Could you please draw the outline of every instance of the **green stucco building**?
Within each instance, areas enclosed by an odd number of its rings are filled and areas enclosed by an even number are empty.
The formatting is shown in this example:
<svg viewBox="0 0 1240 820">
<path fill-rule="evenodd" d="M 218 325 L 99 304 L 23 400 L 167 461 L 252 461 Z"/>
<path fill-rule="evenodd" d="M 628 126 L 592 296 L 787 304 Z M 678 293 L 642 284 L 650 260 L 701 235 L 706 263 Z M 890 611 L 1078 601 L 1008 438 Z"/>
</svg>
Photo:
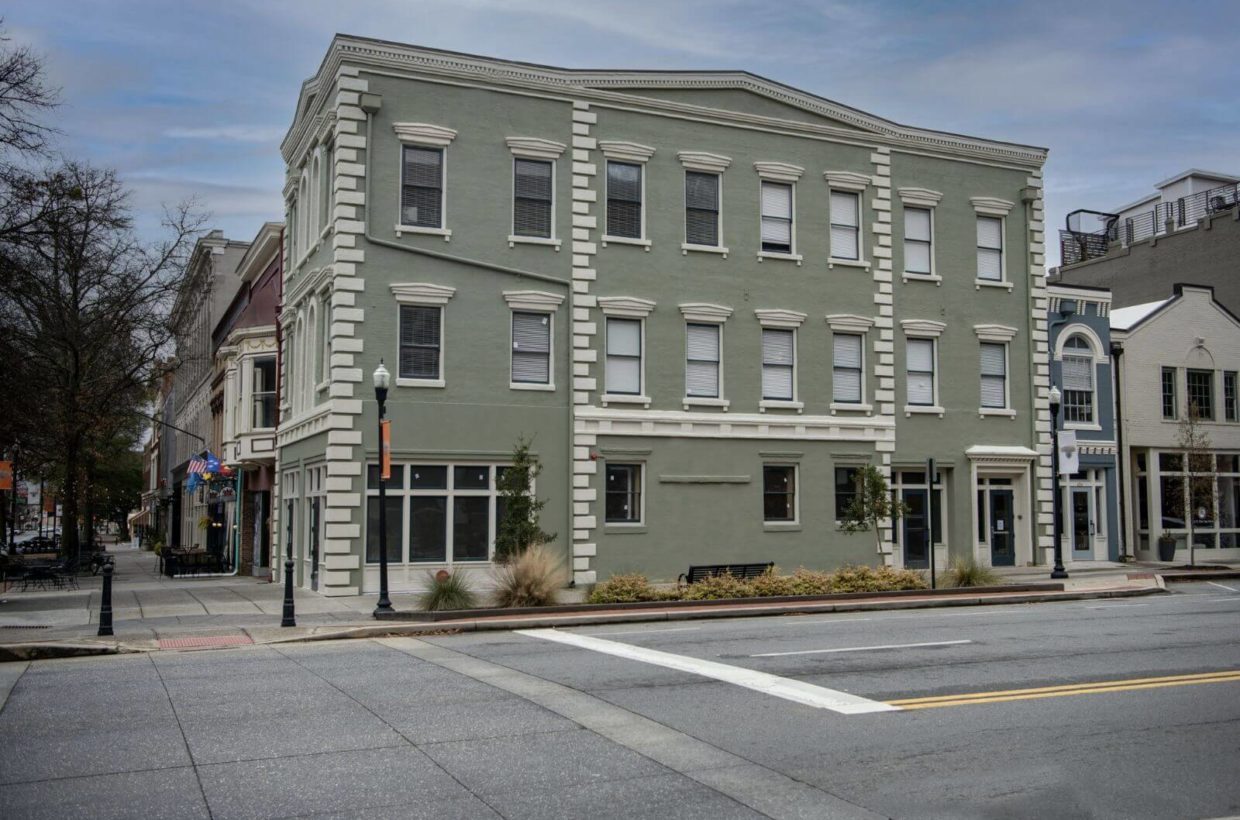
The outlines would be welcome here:
<svg viewBox="0 0 1240 820">
<path fill-rule="evenodd" d="M 445 567 L 488 574 L 497 516 L 496 476 L 523 435 L 544 467 L 535 491 L 548 502 L 542 520 L 582 585 L 628 570 L 671 581 L 691 563 L 770 560 L 787 569 L 861 563 L 925 567 L 931 539 L 939 562 L 973 553 L 986 564 L 1044 562 L 1050 542 L 1050 463 L 1042 192 L 1043 149 L 903 126 L 745 72 L 571 71 L 339 35 L 302 92 L 282 151 L 288 167 L 277 539 L 295 552 L 298 583 L 332 595 L 377 589 L 376 412 L 371 375 L 382 359 L 394 377 L 388 401 L 395 472 L 387 490 L 392 589 L 421 589 L 427 571 Z M 855 469 L 868 462 L 886 472 L 912 512 L 875 538 L 840 532 L 836 512 L 849 500 Z M 933 524 L 926 460 L 937 464 Z"/>
</svg>

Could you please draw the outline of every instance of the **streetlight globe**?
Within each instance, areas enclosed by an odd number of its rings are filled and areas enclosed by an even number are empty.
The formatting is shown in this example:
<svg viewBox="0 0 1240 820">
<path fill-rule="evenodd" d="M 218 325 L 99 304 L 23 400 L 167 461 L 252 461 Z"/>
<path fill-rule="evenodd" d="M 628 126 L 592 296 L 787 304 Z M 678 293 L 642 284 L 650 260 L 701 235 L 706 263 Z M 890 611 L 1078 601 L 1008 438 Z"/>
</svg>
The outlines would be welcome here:
<svg viewBox="0 0 1240 820">
<path fill-rule="evenodd" d="M 387 390 L 390 384 L 390 373 L 386 368 L 382 359 L 373 374 L 373 384 L 376 389 Z"/>
<path fill-rule="evenodd" d="M 1059 405 L 1061 401 L 1061 392 L 1058 387 L 1053 385 L 1050 389 L 1048 398 L 1051 405 Z"/>
</svg>

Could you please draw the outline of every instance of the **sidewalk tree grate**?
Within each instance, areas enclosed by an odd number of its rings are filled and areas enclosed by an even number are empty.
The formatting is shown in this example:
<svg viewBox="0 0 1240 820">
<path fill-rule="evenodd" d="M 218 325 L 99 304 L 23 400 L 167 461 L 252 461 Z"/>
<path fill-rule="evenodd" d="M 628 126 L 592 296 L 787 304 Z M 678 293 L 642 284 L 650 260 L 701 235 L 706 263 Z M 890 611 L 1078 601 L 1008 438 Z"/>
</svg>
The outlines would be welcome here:
<svg viewBox="0 0 1240 820">
<path fill-rule="evenodd" d="M 231 636 L 207 636 L 160 639 L 158 643 L 160 649 L 209 648 L 229 646 L 248 645 L 253 644 L 253 640 L 248 636 L 242 635 L 235 635 Z"/>
</svg>

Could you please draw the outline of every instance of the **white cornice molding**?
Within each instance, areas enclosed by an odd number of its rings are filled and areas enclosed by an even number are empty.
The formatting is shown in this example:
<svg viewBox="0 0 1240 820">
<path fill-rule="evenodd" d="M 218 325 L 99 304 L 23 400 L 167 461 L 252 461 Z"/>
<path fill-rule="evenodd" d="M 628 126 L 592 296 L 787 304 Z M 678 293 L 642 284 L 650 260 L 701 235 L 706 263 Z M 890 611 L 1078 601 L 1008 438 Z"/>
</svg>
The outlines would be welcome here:
<svg viewBox="0 0 1240 820">
<path fill-rule="evenodd" d="M 686 320 L 711 323 L 723 323 L 734 313 L 732 308 L 720 305 L 708 303 L 681 303 L 679 308 Z"/>
<path fill-rule="evenodd" d="M 903 204 L 920 207 L 934 207 L 942 200 L 943 194 L 937 191 L 916 187 L 899 187 L 897 192 Z"/>
<path fill-rule="evenodd" d="M 1015 207 L 1015 203 L 1007 200 L 991 197 L 979 196 L 981 197 L 971 197 L 970 201 L 975 211 L 980 214 L 1004 217 Z"/>
<path fill-rule="evenodd" d="M 834 331 L 840 331 L 858 333 L 866 333 L 874 324 L 874 319 L 854 314 L 830 314 L 825 317 L 830 328 Z"/>
<path fill-rule="evenodd" d="M 682 151 L 677 154 L 678 159 L 687 170 L 715 173 L 721 173 L 729 167 L 732 161 L 729 157 L 711 153 L 694 151 Z"/>
<path fill-rule="evenodd" d="M 454 140 L 458 132 L 454 129 L 427 123 L 394 123 L 393 128 L 398 139 L 403 142 L 436 147 L 446 147 Z"/>
<path fill-rule="evenodd" d="M 511 136 L 506 139 L 506 144 L 514 156 L 525 158 L 554 160 L 561 156 L 566 149 L 566 144 L 555 141 L 532 137 L 523 137 Z"/>
<path fill-rule="evenodd" d="M 1014 339 L 1018 332 L 1017 328 L 996 324 L 976 324 L 974 328 L 975 333 L 980 340 L 985 341 L 1005 343 Z"/>
<path fill-rule="evenodd" d="M 841 190 L 863 192 L 873 181 L 872 177 L 868 175 L 849 171 L 825 171 L 824 177 L 831 188 Z"/>
<path fill-rule="evenodd" d="M 906 336 L 923 337 L 939 337 L 946 328 L 946 324 L 941 322 L 931 320 L 911 319 L 901 321 L 901 326 Z"/>
<path fill-rule="evenodd" d="M 563 295 L 542 291 L 524 290 L 522 291 L 502 291 L 503 297 L 511 309 L 542 311 L 553 311 L 565 301 Z"/>
<path fill-rule="evenodd" d="M 775 161 L 755 161 L 753 165 L 756 172 L 764 179 L 783 182 L 794 183 L 804 174 L 804 168 L 793 164 Z"/>
<path fill-rule="evenodd" d="M 435 305 L 445 305 L 455 294 L 456 288 L 428 283 L 395 283 L 390 286 L 390 290 L 398 302 L 406 304 Z"/>
<path fill-rule="evenodd" d="M 604 315 L 633 318 L 645 318 L 655 309 L 656 303 L 650 300 L 634 297 L 598 297 L 597 302 L 599 308 Z"/>
<path fill-rule="evenodd" d="M 606 158 L 632 162 L 645 163 L 655 152 L 655 148 L 634 142 L 609 140 L 600 140 L 597 144 L 598 148 Z"/>
<path fill-rule="evenodd" d="M 755 315 L 763 327 L 784 328 L 797 328 L 801 326 L 807 317 L 806 313 L 781 309 L 755 309 Z"/>
</svg>

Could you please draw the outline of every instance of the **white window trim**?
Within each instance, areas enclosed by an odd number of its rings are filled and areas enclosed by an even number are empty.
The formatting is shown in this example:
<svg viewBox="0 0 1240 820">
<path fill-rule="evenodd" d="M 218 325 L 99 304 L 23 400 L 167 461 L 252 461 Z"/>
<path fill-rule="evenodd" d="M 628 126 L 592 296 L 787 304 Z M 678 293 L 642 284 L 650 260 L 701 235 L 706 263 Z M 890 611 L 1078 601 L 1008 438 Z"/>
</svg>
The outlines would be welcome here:
<svg viewBox="0 0 1240 820">
<path fill-rule="evenodd" d="M 647 225 L 648 220 L 647 163 L 655 152 L 655 148 L 634 142 L 624 141 L 601 140 L 596 144 L 605 157 L 603 180 L 604 193 L 602 214 L 603 226 L 600 243 L 603 248 L 611 244 L 633 245 L 643 247 L 648 253 L 651 247 Z M 607 194 L 607 181 L 606 165 L 609 160 L 640 166 L 641 172 L 641 236 L 637 238 L 611 236 L 607 234 L 607 216 L 606 212 Z"/>
<path fill-rule="evenodd" d="M 867 187 L 872 184 L 872 177 L 860 173 L 845 171 L 825 171 L 824 176 L 828 185 L 828 258 L 827 267 L 832 270 L 835 266 L 852 267 L 869 270 L 871 265 L 866 256 L 865 249 L 864 199 Z M 831 195 L 833 191 L 856 194 L 857 239 L 858 259 L 851 259 L 836 257 L 830 242 L 831 215 L 830 211 Z"/>
<path fill-rule="evenodd" d="M 686 346 L 684 355 L 685 369 L 685 393 L 682 399 L 682 409 L 687 410 L 691 407 L 696 406 L 721 408 L 726 412 L 730 406 L 730 400 L 726 399 L 724 376 L 724 342 L 723 338 L 724 322 L 720 320 L 703 320 L 686 319 L 685 324 Z M 717 397 L 689 396 L 687 388 L 688 366 L 688 352 L 687 348 L 688 328 L 690 324 L 710 325 L 715 327 L 718 335 L 718 346 L 719 356 L 717 364 L 718 369 L 717 378 Z"/>
<path fill-rule="evenodd" d="M 929 274 L 910 272 L 906 269 L 902 271 L 902 282 L 907 283 L 911 281 L 922 282 L 932 282 L 939 288 L 942 284 L 942 277 L 937 273 L 936 256 L 936 226 L 937 206 L 943 195 L 939 192 L 928 189 L 915 187 L 901 187 L 896 190 L 904 208 L 916 208 L 928 210 L 930 219 L 930 270 Z M 902 256 L 907 260 L 907 254 L 902 252 Z M 906 239 L 902 230 L 902 239 Z"/>
<path fill-rule="evenodd" d="M 1010 341 L 996 339 L 992 337 L 988 338 L 979 334 L 979 354 L 981 344 L 1002 344 L 1004 355 L 1004 406 L 1000 408 L 980 406 L 980 360 L 979 364 L 979 418 L 992 417 L 1006 417 L 1014 419 L 1018 413 L 1012 406 L 1011 396 L 1012 376 L 1010 362 Z"/>
<path fill-rule="evenodd" d="M 644 459 L 636 458 L 629 456 L 620 456 L 613 458 L 604 458 L 602 501 L 602 521 L 605 530 L 645 529 L 646 525 L 647 465 Z M 619 521 L 609 521 L 606 517 L 606 473 L 608 462 L 613 462 L 617 466 L 636 466 L 639 474 L 639 505 L 638 516 L 637 520 Z"/>
<path fill-rule="evenodd" d="M 556 213 L 558 201 L 557 193 L 558 169 L 558 159 L 566 149 L 566 144 L 540 138 L 511 136 L 506 139 L 506 143 L 514 158 L 512 169 L 511 182 L 513 189 L 510 201 L 512 231 L 508 237 L 508 242 L 510 249 L 518 244 L 524 244 L 540 246 L 551 246 L 558 252 L 562 245 L 562 240 L 558 238 Z M 551 162 L 551 214 L 550 237 L 536 237 L 520 236 L 515 233 L 515 164 L 518 159 Z"/>
<path fill-rule="evenodd" d="M 723 170 L 732 162 L 729 158 L 706 154 L 691 154 L 695 157 L 716 157 L 720 161 L 715 163 L 691 161 L 685 159 L 689 152 L 680 152 L 678 156 L 684 166 L 685 173 L 692 172 L 714 174 L 718 179 L 717 202 L 717 233 L 719 245 L 702 245 L 685 241 L 681 243 L 682 256 L 691 252 L 710 253 L 717 254 L 726 260 L 730 251 L 723 241 Z M 682 186 L 682 196 L 684 203 L 682 214 L 685 220 L 685 236 L 687 241 L 687 217 L 688 213 L 687 186 Z"/>
<path fill-rule="evenodd" d="M 656 303 L 652 301 L 635 297 L 598 297 L 597 304 L 605 318 L 603 325 L 603 391 L 600 397 L 600 404 L 605 407 L 611 404 L 640 404 L 645 408 L 649 408 L 652 399 L 644 393 L 647 387 L 646 366 L 648 355 L 646 339 L 646 318 L 654 310 Z M 606 317 L 632 319 L 640 321 L 641 344 L 640 365 L 639 371 L 640 389 L 639 394 L 616 394 L 607 392 L 607 379 L 606 366 L 607 350 Z"/>
<path fill-rule="evenodd" d="M 319 374 L 322 378 L 316 385 L 314 390 L 315 394 L 328 390 L 331 380 L 332 370 L 331 355 L 331 318 L 332 308 L 330 294 L 330 282 L 318 290 L 315 296 L 319 301 L 319 309 L 323 311 L 322 321 L 323 337 L 319 342 L 321 361 L 321 369 Z"/>
<path fill-rule="evenodd" d="M 726 413 L 730 406 L 730 400 L 726 398 L 724 376 L 724 348 L 723 333 L 725 321 L 733 314 L 732 308 L 709 303 L 681 303 L 679 307 L 686 324 L 716 324 L 719 329 L 719 397 L 691 397 L 686 394 L 682 400 L 682 409 L 687 410 L 694 406 L 722 408 Z"/>
<path fill-rule="evenodd" d="M 757 257 L 760 263 L 767 259 L 785 261 L 792 261 L 801 267 L 804 257 L 798 253 L 797 232 L 798 223 L 797 212 L 797 182 L 804 173 L 805 168 L 787 163 L 774 161 L 757 161 L 752 164 L 759 177 L 759 232 Z M 761 217 L 762 213 L 761 182 L 771 182 L 791 185 L 791 249 L 789 253 L 761 251 Z"/>
<path fill-rule="evenodd" d="M 867 401 L 867 366 L 869 359 L 866 352 L 868 340 L 867 330 L 857 330 L 855 325 L 848 327 L 844 325 L 831 325 L 832 347 L 832 369 L 831 400 L 828 407 L 832 416 L 840 412 L 863 412 L 867 415 L 872 415 L 873 405 Z M 836 334 L 860 336 L 861 342 L 860 383 L 860 400 L 856 402 L 844 402 L 834 399 L 834 346 Z"/>
<path fill-rule="evenodd" d="M 446 344 L 446 305 L 455 293 L 456 288 L 428 283 L 396 283 L 389 287 L 397 304 L 396 325 L 397 329 L 396 374 L 395 382 L 398 387 L 413 387 L 444 388 L 446 384 L 445 360 Z M 440 307 L 439 379 L 403 378 L 399 376 L 399 343 L 400 309 L 402 305 L 433 307 Z"/>
<path fill-rule="evenodd" d="M 910 319 L 900 322 L 906 338 L 906 359 L 905 366 L 906 386 L 906 403 L 904 407 L 906 418 L 914 414 L 933 415 L 944 418 L 945 410 L 940 403 L 941 374 L 938 342 L 946 325 L 938 321 Z M 932 341 L 933 368 L 933 405 L 914 405 L 907 402 L 907 342 L 910 338 Z"/>
<path fill-rule="evenodd" d="M 556 391 L 555 378 L 555 308 L 513 307 L 509 313 L 510 322 L 509 331 L 509 389 L 514 390 L 551 392 Z M 513 324 L 517 312 L 541 314 L 547 316 L 548 326 L 548 381 L 544 383 L 532 382 L 517 382 L 512 379 L 513 367 L 513 344 L 512 340 Z"/>
<path fill-rule="evenodd" d="M 793 473 L 794 501 L 793 518 L 789 520 L 766 520 L 764 512 L 762 522 L 764 531 L 774 532 L 778 531 L 801 530 L 800 508 L 801 496 L 800 464 L 796 461 L 762 461 L 762 468 L 771 467 L 790 467 Z M 759 484 L 764 502 L 765 490 L 764 481 Z"/>
<path fill-rule="evenodd" d="M 1105 349 L 1100 338 L 1092 328 L 1083 323 L 1074 323 L 1058 329 L 1055 345 L 1053 360 L 1061 364 L 1060 379 L 1060 388 L 1063 389 L 1062 364 L 1066 343 L 1070 337 L 1078 335 L 1084 338 L 1090 347 L 1093 368 L 1092 415 L 1094 422 L 1083 422 L 1062 420 L 1063 430 L 1102 431 L 1098 392 L 1099 388 L 1098 368 L 1100 364 L 1109 364 L 1111 358 L 1103 353 Z M 1158 384 L 1160 384 L 1159 399 L 1161 406 L 1161 370 Z"/>
<path fill-rule="evenodd" d="M 760 412 L 765 412 L 769 409 L 795 409 L 798 414 L 803 413 L 804 404 L 799 397 L 799 329 L 807 317 L 805 313 L 780 309 L 758 309 L 754 312 L 762 328 L 791 330 L 793 334 L 793 371 L 792 376 L 793 398 L 789 400 L 760 398 L 759 405 Z M 761 343 L 759 352 L 761 357 Z"/>
<path fill-rule="evenodd" d="M 446 227 L 448 222 L 448 192 L 446 182 L 447 175 L 448 147 L 455 138 L 458 132 L 453 129 L 426 123 L 394 123 L 393 128 L 400 144 L 399 167 L 399 180 L 396 205 L 397 209 L 397 222 L 394 229 L 398 239 L 405 233 L 441 236 L 445 242 L 450 241 L 452 231 Z M 441 226 L 437 228 L 415 226 L 403 224 L 403 209 L 401 205 L 404 182 L 404 158 L 403 154 L 405 146 L 416 146 L 442 149 L 441 176 Z"/>
<path fill-rule="evenodd" d="M 1015 206 L 1014 202 L 994 197 L 976 196 L 969 198 L 977 217 L 994 217 L 1000 219 L 1000 237 L 1001 241 L 1000 256 L 1000 280 L 986 280 L 977 275 L 976 250 L 974 263 L 975 281 L 975 290 L 979 290 L 983 287 L 1002 288 L 1012 292 L 1014 284 L 1008 277 L 1008 260 L 1009 250 L 1006 231 L 1007 216 Z"/>
</svg>

